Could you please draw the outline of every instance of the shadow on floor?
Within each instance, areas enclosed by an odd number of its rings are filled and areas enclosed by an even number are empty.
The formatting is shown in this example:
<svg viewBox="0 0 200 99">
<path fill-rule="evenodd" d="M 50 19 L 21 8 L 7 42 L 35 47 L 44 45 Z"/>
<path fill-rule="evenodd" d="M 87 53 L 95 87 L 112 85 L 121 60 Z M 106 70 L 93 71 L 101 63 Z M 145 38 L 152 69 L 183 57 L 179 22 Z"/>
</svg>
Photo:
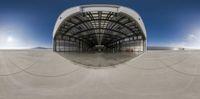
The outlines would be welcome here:
<svg viewBox="0 0 200 99">
<path fill-rule="evenodd" d="M 111 53 L 105 52 L 107 53 L 99 52 L 90 52 L 92 53 L 86 52 L 55 52 L 57 53 L 68 60 L 69 60 L 75 63 L 83 65 L 89 67 L 97 68 L 100 67 L 110 67 L 110 66 L 114 67 L 114 66 L 128 61 L 142 54 L 144 52 L 125 52 Z"/>
</svg>

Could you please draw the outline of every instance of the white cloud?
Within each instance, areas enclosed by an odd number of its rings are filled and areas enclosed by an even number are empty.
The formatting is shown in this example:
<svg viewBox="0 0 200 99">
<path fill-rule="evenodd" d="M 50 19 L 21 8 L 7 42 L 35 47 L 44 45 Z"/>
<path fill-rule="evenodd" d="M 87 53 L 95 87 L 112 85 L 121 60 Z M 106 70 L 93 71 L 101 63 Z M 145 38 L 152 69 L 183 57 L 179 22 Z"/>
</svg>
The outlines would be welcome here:
<svg viewBox="0 0 200 99">
<path fill-rule="evenodd" d="M 170 46 L 178 47 L 191 48 L 196 49 L 200 49 L 200 29 L 194 29 L 189 33 L 187 33 L 182 41 L 175 43 L 171 43 Z"/>
</svg>

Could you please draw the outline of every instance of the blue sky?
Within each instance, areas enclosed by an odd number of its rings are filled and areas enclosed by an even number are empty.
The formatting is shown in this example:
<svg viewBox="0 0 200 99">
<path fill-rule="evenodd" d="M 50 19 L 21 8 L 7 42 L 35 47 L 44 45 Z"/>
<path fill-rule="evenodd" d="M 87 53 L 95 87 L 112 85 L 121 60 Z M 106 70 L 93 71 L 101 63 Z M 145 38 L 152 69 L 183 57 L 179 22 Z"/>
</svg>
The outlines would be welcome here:
<svg viewBox="0 0 200 99">
<path fill-rule="evenodd" d="M 0 3 L 0 48 L 21 48 L 41 46 L 48 47 L 52 47 L 52 33 L 57 17 L 66 9 L 74 6 L 86 4 L 115 4 L 119 5 L 126 6 L 135 10 L 141 15 L 144 21 L 146 27 L 148 38 L 148 46 L 166 46 L 183 47 L 200 48 L 200 0 L 1 0 Z"/>
</svg>

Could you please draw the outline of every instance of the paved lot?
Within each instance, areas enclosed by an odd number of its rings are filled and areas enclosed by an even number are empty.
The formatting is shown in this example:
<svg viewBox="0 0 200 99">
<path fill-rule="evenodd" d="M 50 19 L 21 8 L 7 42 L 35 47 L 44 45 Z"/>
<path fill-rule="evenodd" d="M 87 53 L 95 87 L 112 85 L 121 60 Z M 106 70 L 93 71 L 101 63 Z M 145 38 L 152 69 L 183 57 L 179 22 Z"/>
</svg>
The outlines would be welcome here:
<svg viewBox="0 0 200 99">
<path fill-rule="evenodd" d="M 96 52 L 90 53 L 86 53 L 85 51 L 85 53 L 69 52 L 58 52 L 60 53 L 57 53 L 68 60 L 81 65 L 89 68 L 96 68 L 109 67 L 118 66 L 116 65 L 121 64 L 128 61 L 133 59 L 134 58 L 142 54 L 144 52 L 134 52 L 136 53 L 130 52 L 126 52 L 110 53 L 97 53 L 99 52 L 95 53 Z"/>
<path fill-rule="evenodd" d="M 74 58 L 65 57 L 57 53 L 55 53 L 50 50 L 39 50 L 8 51 L 0 51 L 0 99 L 200 99 L 200 51 L 149 51 L 135 58 L 131 59 L 123 55 L 127 59 L 123 60 L 123 58 L 115 58 L 120 55 L 110 55 L 102 60 L 98 64 L 104 62 L 108 64 L 115 62 L 122 59 L 123 63 L 113 63 L 117 66 L 110 66 L 104 67 L 105 63 L 102 68 L 89 68 L 80 63 L 87 61 L 92 65 L 92 59 L 100 55 L 98 54 L 88 55 L 81 54 L 82 58 L 72 55 L 69 56 Z M 79 63 L 72 60 L 79 58 Z"/>
</svg>

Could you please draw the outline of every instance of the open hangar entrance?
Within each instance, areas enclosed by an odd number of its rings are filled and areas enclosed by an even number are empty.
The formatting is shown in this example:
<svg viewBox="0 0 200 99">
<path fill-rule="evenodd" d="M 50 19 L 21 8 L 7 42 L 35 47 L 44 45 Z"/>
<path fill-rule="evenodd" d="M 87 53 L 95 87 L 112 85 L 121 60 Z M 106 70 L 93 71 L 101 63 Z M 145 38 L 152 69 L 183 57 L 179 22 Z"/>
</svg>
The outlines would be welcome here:
<svg viewBox="0 0 200 99">
<path fill-rule="evenodd" d="M 139 51 L 144 52 L 146 49 L 146 33 L 144 25 L 142 21 L 142 19 L 134 10 L 124 7 L 113 5 L 86 5 L 82 6 L 75 7 L 68 9 L 61 14 L 58 19 L 56 25 L 54 29 L 53 38 L 53 47 L 54 51 L 66 51 L 70 52 L 73 51 L 77 52 L 98 51 L 110 51 L 114 52 L 125 51 L 130 52 Z"/>
<path fill-rule="evenodd" d="M 53 33 L 53 50 L 56 52 L 62 53 L 62 52 L 66 53 L 70 52 L 75 53 L 103 53 L 107 54 L 102 56 L 106 57 L 106 62 L 110 57 L 114 58 L 118 57 L 124 59 L 125 61 L 127 57 L 123 54 L 122 56 L 110 55 L 109 57 L 108 53 L 122 53 L 131 52 L 127 54 L 128 57 L 130 53 L 138 53 L 140 54 L 146 51 L 146 32 L 144 24 L 141 18 L 137 12 L 129 8 L 123 7 L 124 6 L 112 5 L 99 4 L 97 5 L 84 5 L 71 8 L 66 10 L 58 17 Z M 96 60 L 92 60 L 98 56 L 86 55 L 88 59 L 88 57 L 91 57 L 91 63 Z M 80 60 L 81 55 L 76 56 L 79 59 L 74 59 L 75 61 Z M 68 56 L 66 57 L 70 59 L 75 56 Z M 120 62 L 121 59 L 115 59 L 115 61 Z M 61 54 L 65 57 L 67 56 L 63 54 Z M 82 62 L 77 62 L 80 63 Z"/>
</svg>

